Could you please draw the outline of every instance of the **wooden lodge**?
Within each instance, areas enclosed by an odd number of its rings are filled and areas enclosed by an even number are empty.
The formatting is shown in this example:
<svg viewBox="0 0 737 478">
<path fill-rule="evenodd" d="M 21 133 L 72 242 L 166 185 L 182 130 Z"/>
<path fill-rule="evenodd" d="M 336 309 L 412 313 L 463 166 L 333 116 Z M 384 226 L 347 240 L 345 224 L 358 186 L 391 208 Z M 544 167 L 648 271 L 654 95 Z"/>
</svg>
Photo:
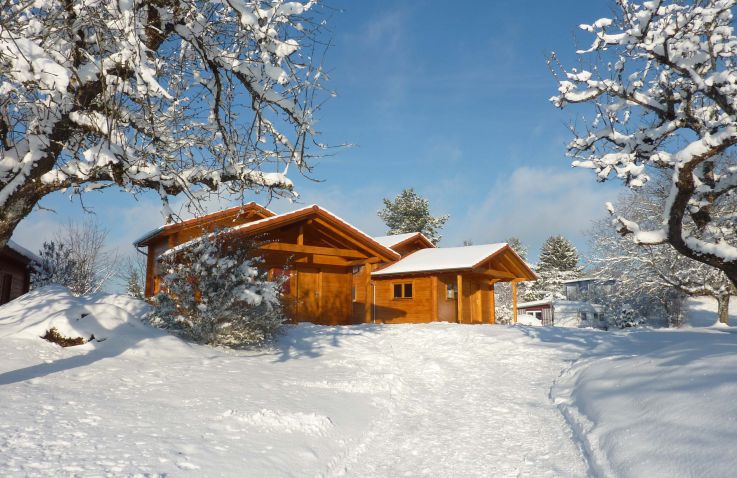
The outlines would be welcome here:
<svg viewBox="0 0 737 478">
<path fill-rule="evenodd" d="M 147 247 L 146 297 L 159 292 L 159 272 L 156 258 L 165 251 L 216 229 L 240 239 L 258 238 L 265 268 L 273 275 L 287 276 L 283 289 L 292 320 L 329 325 L 368 323 L 395 323 L 444 321 L 463 323 L 495 323 L 494 283 L 512 282 L 516 317 L 516 283 L 537 278 L 521 258 L 506 244 L 477 245 L 451 248 L 437 248 L 420 233 L 378 237 L 369 236 L 333 214 L 315 205 L 278 215 L 254 202 L 194 219 L 164 226 L 147 234 L 135 242 L 136 247 Z"/>
</svg>

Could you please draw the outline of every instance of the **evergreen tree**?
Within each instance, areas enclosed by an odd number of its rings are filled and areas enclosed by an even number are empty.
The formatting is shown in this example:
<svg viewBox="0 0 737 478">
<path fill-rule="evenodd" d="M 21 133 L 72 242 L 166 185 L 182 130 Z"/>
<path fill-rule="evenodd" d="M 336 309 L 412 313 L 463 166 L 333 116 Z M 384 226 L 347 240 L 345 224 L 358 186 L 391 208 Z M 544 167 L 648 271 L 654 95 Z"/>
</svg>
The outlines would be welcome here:
<svg viewBox="0 0 737 478">
<path fill-rule="evenodd" d="M 527 260 L 528 249 L 526 245 L 522 243 L 522 241 L 517 237 L 512 236 L 505 241 L 523 260 Z"/>
<path fill-rule="evenodd" d="M 213 233 L 205 235 L 187 247 L 166 251 L 159 259 L 162 270 L 161 291 L 154 299 L 155 311 L 152 320 L 153 324 L 174 330 L 196 342 L 213 345 L 235 346 L 263 344 L 277 333 L 285 321 L 281 299 L 281 282 L 268 280 L 267 273 L 260 268 L 261 262 L 254 254 L 256 247 L 251 243 L 240 241 L 227 241 L 224 234 Z"/>
<path fill-rule="evenodd" d="M 442 228 L 449 218 L 449 215 L 433 216 L 430 213 L 429 201 L 416 193 L 412 187 L 404 190 L 392 200 L 383 198 L 385 208 L 378 212 L 378 216 L 384 221 L 388 228 L 387 235 L 415 232 L 421 232 L 434 244 L 438 243 L 442 237 L 439 233 Z"/>
<path fill-rule="evenodd" d="M 539 260 L 537 268 L 540 273 L 547 271 L 574 272 L 580 272 L 578 252 L 574 245 L 566 238 L 560 235 L 549 237 L 542 246 Z"/>
<path fill-rule="evenodd" d="M 73 272 L 77 266 L 76 262 L 63 242 L 55 241 L 44 242 L 39 254 L 41 261 L 31 270 L 31 285 L 33 289 L 38 288 L 52 284 L 59 284 L 67 287 L 71 287 L 75 275 Z"/>
<path fill-rule="evenodd" d="M 541 249 L 540 258 L 535 271 L 540 278 L 525 289 L 524 301 L 542 300 L 546 298 L 559 299 L 564 298 L 562 287 L 562 282 L 580 277 L 579 255 L 576 248 L 569 240 L 562 236 L 551 236 L 546 240 Z"/>
<path fill-rule="evenodd" d="M 127 285 L 127 293 L 132 297 L 140 299 L 144 299 L 144 292 L 140 282 L 142 282 L 141 278 L 136 270 L 131 270 L 128 278 Z"/>
</svg>

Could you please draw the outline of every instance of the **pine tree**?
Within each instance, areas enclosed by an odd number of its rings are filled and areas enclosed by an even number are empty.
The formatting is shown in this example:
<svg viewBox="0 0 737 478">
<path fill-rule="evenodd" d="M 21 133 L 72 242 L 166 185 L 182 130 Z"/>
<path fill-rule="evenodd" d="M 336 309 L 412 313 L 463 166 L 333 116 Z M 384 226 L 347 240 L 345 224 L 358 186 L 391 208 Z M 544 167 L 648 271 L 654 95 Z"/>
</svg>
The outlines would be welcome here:
<svg viewBox="0 0 737 478">
<path fill-rule="evenodd" d="M 143 289 L 141 285 L 141 278 L 136 270 L 131 270 L 128 278 L 127 285 L 127 293 L 132 297 L 140 299 L 144 299 L 144 294 Z"/>
<path fill-rule="evenodd" d="M 581 272 L 578 265 L 579 259 L 578 253 L 575 247 L 569 240 L 564 237 L 559 235 L 549 237 L 542 246 L 539 260 L 537 268 L 540 273 L 547 271 L 576 272 Z"/>
<path fill-rule="evenodd" d="M 254 255 L 255 245 L 246 241 L 227 241 L 223 233 L 213 233 L 205 235 L 187 247 L 165 252 L 159 259 L 162 270 L 161 291 L 154 299 L 155 311 L 152 322 L 156 325 L 171 329 L 199 343 L 229 346 L 262 345 L 277 333 L 285 321 L 281 299 L 281 282 L 268 280 L 267 274 L 260 266 L 262 261 Z"/>
<path fill-rule="evenodd" d="M 529 301 L 539 300 L 547 298 L 558 299 L 564 298 L 562 287 L 563 281 L 579 278 L 581 271 L 577 249 L 569 240 L 562 236 L 551 236 L 546 240 L 541 249 L 540 257 L 536 270 L 539 279 L 528 287 L 524 295 L 524 300 Z"/>
<path fill-rule="evenodd" d="M 523 260 L 527 260 L 528 249 L 526 245 L 522 243 L 522 241 L 517 237 L 512 236 L 505 241 Z"/>
<path fill-rule="evenodd" d="M 429 201 L 416 193 L 412 187 L 404 190 L 392 200 L 387 198 L 382 199 L 385 207 L 378 212 L 378 216 L 384 221 L 388 228 L 387 235 L 417 232 L 421 232 L 434 244 L 438 243 L 442 236 L 438 233 L 449 219 L 449 215 L 433 216 L 430 213 Z"/>
</svg>

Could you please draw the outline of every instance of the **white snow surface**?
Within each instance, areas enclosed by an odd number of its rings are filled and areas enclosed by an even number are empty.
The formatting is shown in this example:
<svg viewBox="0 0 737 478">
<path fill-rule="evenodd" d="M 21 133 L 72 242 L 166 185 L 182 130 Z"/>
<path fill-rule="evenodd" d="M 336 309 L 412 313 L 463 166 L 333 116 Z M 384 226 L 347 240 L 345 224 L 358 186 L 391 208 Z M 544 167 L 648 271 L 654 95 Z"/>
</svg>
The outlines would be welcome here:
<svg viewBox="0 0 737 478">
<path fill-rule="evenodd" d="M 737 337 L 729 328 L 693 328 L 685 330 L 608 332 L 544 327 L 438 324 L 330 327 L 305 324 L 291 327 L 270 350 L 237 351 L 190 344 L 139 322 L 146 304 L 121 296 L 72 297 L 62 288 L 49 286 L 0 307 L 0 476 L 361 476 L 501 477 L 524 476 L 729 476 L 737 465 L 737 456 L 730 451 L 736 439 Z M 64 349 L 37 337 L 52 324 L 68 335 L 94 334 L 107 340 Z"/>
<path fill-rule="evenodd" d="M 404 241 L 416 236 L 422 233 L 414 232 L 409 233 L 395 234 L 394 235 L 378 236 L 372 237 L 375 241 L 384 246 L 390 248 Z"/>
<path fill-rule="evenodd" d="M 504 247 L 507 243 L 498 243 L 494 244 L 488 244 L 457 247 L 429 248 L 419 250 L 384 268 L 372 273 L 372 276 L 377 276 L 430 271 L 467 269 L 473 267 Z"/>
</svg>

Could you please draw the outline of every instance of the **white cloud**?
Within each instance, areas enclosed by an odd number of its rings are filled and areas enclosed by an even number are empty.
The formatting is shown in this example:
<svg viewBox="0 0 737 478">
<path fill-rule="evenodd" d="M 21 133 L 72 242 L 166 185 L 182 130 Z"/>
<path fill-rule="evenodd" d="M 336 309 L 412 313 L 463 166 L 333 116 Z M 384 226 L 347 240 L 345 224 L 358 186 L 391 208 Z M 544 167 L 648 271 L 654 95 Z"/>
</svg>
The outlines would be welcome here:
<svg viewBox="0 0 737 478">
<path fill-rule="evenodd" d="M 471 237 L 477 243 L 501 241 L 513 235 L 520 238 L 529 246 L 531 259 L 535 259 L 544 240 L 551 235 L 561 234 L 569 238 L 582 250 L 587 250 L 585 232 L 590 226 L 592 221 L 606 215 L 604 203 L 616 198 L 617 188 L 611 185 L 596 183 L 590 171 L 523 167 L 517 169 L 505 179 L 497 181 L 478 207 L 470 207 L 465 217 L 453 223 L 464 225 L 447 234 L 455 243 Z"/>
</svg>

